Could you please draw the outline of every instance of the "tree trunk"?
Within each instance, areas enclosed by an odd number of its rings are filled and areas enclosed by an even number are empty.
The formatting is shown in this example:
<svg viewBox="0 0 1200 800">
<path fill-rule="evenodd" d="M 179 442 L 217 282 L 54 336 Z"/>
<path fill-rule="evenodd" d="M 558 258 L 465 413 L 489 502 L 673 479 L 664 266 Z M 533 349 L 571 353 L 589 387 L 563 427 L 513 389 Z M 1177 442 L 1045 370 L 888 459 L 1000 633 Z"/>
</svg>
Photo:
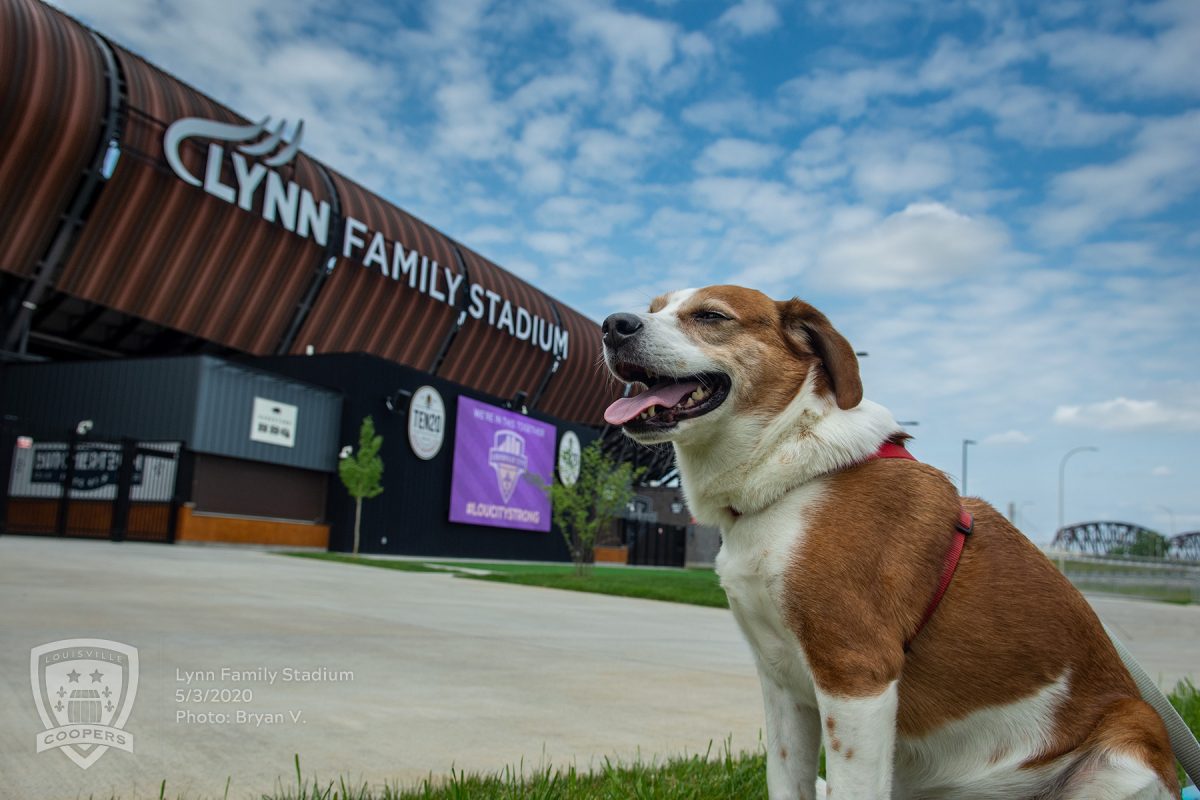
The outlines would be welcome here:
<svg viewBox="0 0 1200 800">
<path fill-rule="evenodd" d="M 356 508 L 354 532 L 353 550 L 352 554 L 357 555 L 359 551 L 362 498 L 358 497 L 356 500 Z"/>
</svg>

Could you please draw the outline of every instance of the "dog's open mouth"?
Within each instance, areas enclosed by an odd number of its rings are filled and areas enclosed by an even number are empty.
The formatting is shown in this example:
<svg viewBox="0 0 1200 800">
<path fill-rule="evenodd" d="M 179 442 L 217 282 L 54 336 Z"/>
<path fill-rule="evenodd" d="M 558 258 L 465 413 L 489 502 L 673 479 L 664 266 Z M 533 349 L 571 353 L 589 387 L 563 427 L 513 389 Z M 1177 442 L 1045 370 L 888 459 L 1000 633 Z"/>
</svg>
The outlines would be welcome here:
<svg viewBox="0 0 1200 800">
<path fill-rule="evenodd" d="M 634 393 L 611 404 L 605 412 L 605 420 L 610 424 L 624 426 L 632 431 L 665 429 L 673 426 L 680 421 L 701 416 L 715 410 L 727 398 L 731 384 L 729 377 L 721 373 L 707 373 L 683 377 L 659 376 L 633 365 L 621 365 L 616 371 L 622 378 L 634 384 Z"/>
</svg>

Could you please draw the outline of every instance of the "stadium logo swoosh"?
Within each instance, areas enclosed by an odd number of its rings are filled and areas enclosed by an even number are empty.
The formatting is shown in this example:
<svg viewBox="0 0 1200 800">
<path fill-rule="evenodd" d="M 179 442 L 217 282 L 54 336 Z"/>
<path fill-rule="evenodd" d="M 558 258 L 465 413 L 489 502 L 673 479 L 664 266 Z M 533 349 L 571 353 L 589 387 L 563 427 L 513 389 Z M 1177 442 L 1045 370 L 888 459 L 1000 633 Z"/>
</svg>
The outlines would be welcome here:
<svg viewBox="0 0 1200 800">
<path fill-rule="evenodd" d="M 234 143 L 248 143 L 237 147 L 241 152 L 250 156 L 262 156 L 282 144 L 286 120 L 281 120 L 270 130 L 270 116 L 257 123 L 248 125 L 229 124 L 201 118 L 182 118 L 171 124 L 164 135 L 163 144 L 167 162 L 180 179 L 196 187 L 202 186 L 202 181 L 191 173 L 184 164 L 180 155 L 180 148 L 184 140 L 195 137 Z M 272 167 L 278 167 L 288 163 L 294 158 L 299 149 L 303 134 L 304 124 L 303 119 L 297 123 L 290 141 L 273 155 L 262 159 L 263 164 Z M 265 134 L 261 140 L 254 141 Z"/>
</svg>

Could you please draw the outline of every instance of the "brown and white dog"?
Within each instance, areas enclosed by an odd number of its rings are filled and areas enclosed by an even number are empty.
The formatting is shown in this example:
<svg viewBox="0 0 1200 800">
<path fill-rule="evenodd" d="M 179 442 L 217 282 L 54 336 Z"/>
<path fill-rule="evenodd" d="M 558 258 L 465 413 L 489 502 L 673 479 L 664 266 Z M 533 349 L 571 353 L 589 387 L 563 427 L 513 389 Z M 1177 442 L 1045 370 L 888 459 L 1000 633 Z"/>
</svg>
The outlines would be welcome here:
<svg viewBox="0 0 1200 800">
<path fill-rule="evenodd" d="M 1180 797 L 1164 723 L 1143 700 L 1089 605 L 1048 560 L 994 509 L 977 498 L 961 499 L 943 473 L 916 461 L 870 459 L 884 442 L 902 443 L 906 438 L 887 409 L 863 399 L 856 354 L 820 311 L 797 299 L 779 303 L 756 291 L 728 285 L 672 292 L 653 300 L 648 313 L 612 315 L 603 323 L 606 365 L 620 380 L 649 388 L 613 403 L 605 418 L 642 444 L 672 442 L 688 504 L 699 522 L 720 526 L 724 538 L 716 566 L 734 614 L 755 655 L 765 704 L 768 788 L 771 799 L 814 797 L 819 747 L 827 749 L 827 795 L 852 800 L 887 798 L 1155 798 Z M 936 589 L 962 503 L 976 521 L 947 594 L 908 652 L 904 651 Z"/>
</svg>

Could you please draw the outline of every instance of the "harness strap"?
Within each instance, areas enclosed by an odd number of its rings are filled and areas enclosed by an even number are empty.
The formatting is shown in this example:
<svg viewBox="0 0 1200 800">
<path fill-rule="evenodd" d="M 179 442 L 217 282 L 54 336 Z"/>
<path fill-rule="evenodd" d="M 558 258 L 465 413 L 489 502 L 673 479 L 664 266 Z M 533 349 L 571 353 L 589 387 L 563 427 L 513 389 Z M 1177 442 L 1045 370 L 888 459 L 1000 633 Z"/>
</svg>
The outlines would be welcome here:
<svg viewBox="0 0 1200 800">
<path fill-rule="evenodd" d="M 937 588 L 928 605 L 918 626 L 904 644 L 903 648 L 905 653 L 910 651 L 912 643 L 917 637 L 932 617 L 947 591 L 956 571 L 968 536 L 972 533 L 974 521 L 972 515 L 960 506 L 959 519 L 955 526 L 954 539 L 945 557 L 941 574 Z M 903 445 L 885 442 L 874 455 L 867 460 L 886 458 L 917 460 Z"/>
<path fill-rule="evenodd" d="M 960 507 L 959 520 L 955 527 L 954 540 L 945 558 L 939 584 L 916 629 L 904 644 L 904 652 L 908 653 L 913 642 L 932 617 L 948 588 L 957 569 L 967 538 L 973 532 L 973 518 L 971 514 Z"/>
</svg>

